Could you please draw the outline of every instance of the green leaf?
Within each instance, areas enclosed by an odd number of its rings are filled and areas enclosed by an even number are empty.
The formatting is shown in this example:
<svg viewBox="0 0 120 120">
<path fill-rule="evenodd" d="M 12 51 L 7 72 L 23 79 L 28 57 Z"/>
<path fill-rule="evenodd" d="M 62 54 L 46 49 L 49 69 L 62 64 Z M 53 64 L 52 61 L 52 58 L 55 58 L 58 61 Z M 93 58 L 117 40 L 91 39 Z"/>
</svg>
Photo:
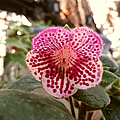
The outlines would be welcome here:
<svg viewBox="0 0 120 120">
<path fill-rule="evenodd" d="M 6 36 L 9 37 L 13 37 L 16 33 L 17 31 L 14 29 L 7 29 L 6 32 Z"/>
<path fill-rule="evenodd" d="M 4 68 L 6 68 L 8 66 L 12 59 L 10 56 L 12 54 L 7 54 L 4 58 Z"/>
<path fill-rule="evenodd" d="M 87 90 L 78 90 L 77 93 L 76 92 L 73 96 L 76 100 L 84 102 L 91 106 L 98 107 L 102 107 L 108 105 L 110 103 L 110 99 L 108 95 L 104 90 L 103 87 L 102 88 L 99 84 L 98 86 L 91 88 Z"/>
<path fill-rule="evenodd" d="M 25 46 L 22 42 L 15 38 L 7 38 L 6 41 L 6 45 L 7 47 L 11 46 L 15 46 L 17 48 L 21 49 L 26 52 L 28 52 L 27 47 L 26 49 L 26 44 Z"/>
<path fill-rule="evenodd" d="M 108 106 L 106 107 L 108 108 L 103 108 L 102 110 L 104 117 L 105 115 L 106 120 L 120 120 L 120 107 L 114 105 L 110 105 Z"/>
<path fill-rule="evenodd" d="M 112 95 L 114 96 L 111 96 L 111 104 L 114 104 L 120 107 L 120 96 L 116 95 Z"/>
<path fill-rule="evenodd" d="M 120 77 L 120 61 L 117 62 L 117 63 L 119 67 L 117 71 L 116 70 L 115 74 Z"/>
<path fill-rule="evenodd" d="M 112 84 L 115 80 L 119 80 L 119 77 L 117 76 L 113 73 L 109 71 L 105 70 L 104 70 L 102 78 L 102 83 L 101 81 L 100 85 L 105 88 L 106 87 L 110 85 L 112 85 Z"/>
<path fill-rule="evenodd" d="M 49 96 L 39 95 L 31 93 L 24 92 L 16 90 L 2 90 L 4 91 L 0 91 L 0 115 L 2 119 L 3 120 L 73 120 L 72 116 L 71 115 L 65 106 L 60 102 L 56 100 Z"/>
<path fill-rule="evenodd" d="M 62 28 L 67 29 L 70 31 L 72 30 L 70 28 L 67 24 Z"/>
<path fill-rule="evenodd" d="M 33 28 L 25 25 L 20 25 L 22 26 L 16 26 L 16 29 L 23 32 L 24 34 L 28 34 L 33 33 Z"/>
<path fill-rule="evenodd" d="M 114 59 L 110 58 L 110 57 L 104 54 L 100 56 L 100 60 L 102 61 L 103 65 L 103 67 L 109 67 L 109 71 L 114 72 L 116 72 L 118 70 L 118 66 Z"/>
<path fill-rule="evenodd" d="M 115 81 L 117 79 L 118 79 L 120 78 L 113 73 L 105 70 L 104 69 L 102 80 L 103 81 L 107 83 L 111 83 Z"/>
<path fill-rule="evenodd" d="M 113 96 L 111 97 L 111 102 L 110 105 L 108 105 L 107 107 L 102 108 L 102 111 L 106 119 L 106 120 L 120 120 L 120 98 L 119 98 L 119 100 L 116 98 L 116 96 Z M 120 97 L 120 96 L 119 97 Z"/>
<path fill-rule="evenodd" d="M 32 91 L 37 88 L 42 88 L 41 82 L 36 80 L 34 77 L 35 76 L 29 75 L 27 76 L 25 76 L 19 79 L 10 85 L 9 84 L 8 89 L 15 89 L 24 91 L 28 92 Z"/>
<path fill-rule="evenodd" d="M 22 43 L 26 45 L 29 49 L 32 49 L 32 39 L 31 41 L 30 37 L 23 37 L 21 40 Z"/>
<path fill-rule="evenodd" d="M 11 54 L 10 56 L 11 60 L 11 62 L 20 64 L 22 66 L 25 68 L 27 68 L 25 60 L 26 58 L 25 54 L 22 52 L 16 52 L 15 54 Z"/>
<path fill-rule="evenodd" d="M 119 85 L 120 84 L 120 80 L 118 79 L 116 81 L 114 81 L 114 83 L 112 84 L 112 87 L 115 87 L 117 90 L 118 88 L 120 89 L 119 87 L 117 87 L 117 85 Z M 116 87 L 115 86 L 116 86 Z"/>
<path fill-rule="evenodd" d="M 120 85 L 119 81 L 120 82 L 118 78 L 112 85 L 112 89 L 111 90 L 113 94 L 114 95 L 118 94 L 120 91 L 120 87 L 119 87 Z"/>
</svg>

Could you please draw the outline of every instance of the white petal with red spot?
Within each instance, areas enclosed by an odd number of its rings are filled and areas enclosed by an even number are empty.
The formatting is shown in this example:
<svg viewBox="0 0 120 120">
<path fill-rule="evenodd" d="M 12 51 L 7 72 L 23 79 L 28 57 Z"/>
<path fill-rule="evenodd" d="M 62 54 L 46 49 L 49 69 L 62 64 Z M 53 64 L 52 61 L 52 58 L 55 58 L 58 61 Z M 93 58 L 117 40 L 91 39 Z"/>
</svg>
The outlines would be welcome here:
<svg viewBox="0 0 120 120">
<path fill-rule="evenodd" d="M 61 53 L 60 51 L 52 52 L 53 53 L 46 52 L 46 54 L 42 54 L 34 52 L 33 50 L 32 50 L 28 52 L 26 56 L 26 63 L 33 76 L 36 76 L 34 77 L 38 80 L 41 80 L 41 76 L 44 70 L 49 69 L 47 68 L 51 68 L 52 69 L 55 65 L 59 65 L 60 66 Z"/>
<path fill-rule="evenodd" d="M 93 87 L 97 86 L 102 80 L 102 76 L 103 72 L 102 62 L 99 60 L 95 62 L 96 61 L 90 61 L 79 59 L 81 60 L 74 60 L 73 62 L 71 61 L 72 66 L 69 68 L 70 74 L 68 74 L 68 78 L 70 82 L 70 84 L 77 88 L 82 90 L 86 90 Z"/>
<path fill-rule="evenodd" d="M 78 27 L 80 28 L 76 28 L 71 31 L 74 35 L 74 39 L 75 40 L 71 41 L 72 46 L 71 46 L 74 52 L 75 52 L 81 56 L 85 56 L 83 57 L 89 60 L 97 60 L 101 54 L 103 47 L 103 41 L 101 37 L 95 32 L 93 30 L 86 27 Z"/>
<path fill-rule="evenodd" d="M 39 33 L 38 35 L 34 37 L 32 41 L 33 49 L 35 52 L 41 52 L 50 51 L 54 51 L 62 49 L 64 46 L 65 45 L 69 42 L 73 40 L 73 35 L 69 30 L 61 28 L 62 27 L 48 27 L 48 28 Z"/>
<path fill-rule="evenodd" d="M 77 89 L 70 85 L 70 83 L 65 74 L 64 73 L 64 77 L 62 79 L 58 78 L 60 77 L 59 70 L 58 71 L 54 70 L 56 71 L 49 69 L 45 71 L 44 70 L 42 77 L 42 82 L 41 82 L 44 89 L 47 93 L 54 96 L 54 97 L 61 98 L 66 98 L 76 93 Z"/>
<path fill-rule="evenodd" d="M 76 28 L 70 32 L 69 30 L 58 27 L 49 27 L 41 32 L 35 37 L 34 37 L 32 42 L 33 48 L 26 56 L 26 63 L 28 67 L 31 72 L 35 77 L 37 80 L 41 80 L 42 85 L 46 92 L 58 98 L 68 97 L 72 95 L 79 89 L 85 90 L 96 86 L 100 83 L 102 79 L 103 69 L 101 61 L 98 59 L 101 54 L 103 46 L 103 44 L 102 40 L 99 35 L 98 35 L 92 30 L 86 27 Z"/>
</svg>

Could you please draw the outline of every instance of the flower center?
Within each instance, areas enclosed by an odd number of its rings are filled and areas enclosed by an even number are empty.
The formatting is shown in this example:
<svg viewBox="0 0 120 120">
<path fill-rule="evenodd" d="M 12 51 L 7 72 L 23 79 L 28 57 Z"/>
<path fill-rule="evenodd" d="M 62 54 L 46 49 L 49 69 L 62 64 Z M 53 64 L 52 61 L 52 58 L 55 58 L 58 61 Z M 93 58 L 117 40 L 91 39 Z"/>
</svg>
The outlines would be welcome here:
<svg viewBox="0 0 120 120">
<path fill-rule="evenodd" d="M 70 52 L 71 51 L 67 49 L 63 49 L 62 51 L 61 49 L 61 55 L 62 55 L 60 63 L 60 78 L 63 78 L 63 74 L 66 73 L 66 72 L 68 68 L 68 61 Z"/>
</svg>

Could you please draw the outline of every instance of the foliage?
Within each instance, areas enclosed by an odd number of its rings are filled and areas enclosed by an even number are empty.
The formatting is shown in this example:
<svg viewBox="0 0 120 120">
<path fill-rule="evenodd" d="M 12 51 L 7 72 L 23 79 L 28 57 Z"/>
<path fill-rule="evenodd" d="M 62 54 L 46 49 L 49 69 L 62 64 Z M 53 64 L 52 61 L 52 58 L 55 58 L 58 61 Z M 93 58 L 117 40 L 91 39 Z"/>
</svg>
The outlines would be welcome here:
<svg viewBox="0 0 120 120">
<path fill-rule="evenodd" d="M 53 21 L 49 20 L 46 22 L 42 20 L 40 21 L 34 21 L 30 22 L 33 24 L 31 25 L 35 27 L 44 26 L 50 26 L 52 22 Z"/>
<path fill-rule="evenodd" d="M 5 71 L 8 71 L 12 66 L 17 65 L 19 66 L 19 69 L 23 68 L 27 68 L 25 61 L 26 55 L 27 52 L 32 49 L 32 38 L 37 34 L 33 34 L 34 31 L 33 27 L 40 26 L 47 26 L 51 25 L 51 21 L 50 20 L 47 22 L 41 21 L 31 22 L 32 24 L 32 26 L 29 26 L 21 24 L 17 22 L 12 21 L 8 24 L 8 28 L 5 30 L 6 34 L 6 44 L 5 44 L 7 48 L 7 53 L 5 57 L 4 58 L 4 65 Z M 18 75 L 19 77 L 19 73 L 17 72 L 18 73 L 17 77 Z M 19 71 L 17 69 L 16 69 L 16 71 Z M 12 51 L 14 52 L 11 52 Z"/>
<path fill-rule="evenodd" d="M 57 101 L 53 98 L 49 96 L 37 95 L 32 93 L 25 93 L 31 91 L 37 88 L 42 88 L 40 82 L 35 80 L 35 79 L 32 75 L 28 75 L 21 78 L 17 80 L 17 81 L 13 83 L 4 90 L 0 91 L 0 101 L 5 101 L 4 103 L 0 102 L 0 110 L 10 109 L 11 113 L 7 113 L 3 114 L 5 112 L 1 112 L 0 116 L 2 116 L 3 120 L 7 120 L 8 116 L 13 117 L 11 114 L 14 113 L 14 117 L 16 117 L 15 114 L 22 115 L 23 118 L 28 119 L 27 117 L 30 116 L 30 119 L 33 120 L 34 118 L 37 120 L 41 117 L 41 119 L 45 120 L 49 117 L 51 117 L 51 119 L 56 119 L 60 120 L 65 119 L 73 119 L 72 117 L 65 106 L 61 103 Z M 83 112 L 85 108 L 86 110 L 87 111 L 94 111 L 97 109 L 101 109 L 106 119 L 107 120 L 113 120 L 113 117 L 115 120 L 119 120 L 120 96 L 119 91 L 120 93 L 119 82 L 119 77 L 113 73 L 109 71 L 104 70 L 103 79 L 101 84 L 93 88 L 86 90 L 79 90 L 72 96 L 78 104 L 78 100 L 84 103 L 86 103 L 86 107 L 83 108 Z M 107 67 L 115 67 L 111 63 L 111 61 L 110 61 L 109 66 L 104 66 Z M 24 109 L 23 113 L 23 108 L 20 104 L 27 105 Z M 114 60 L 108 57 L 109 60 L 114 61 L 115 65 L 117 64 Z M 18 108 L 19 106 L 19 113 L 14 110 Z M 5 100 L 5 95 L 7 99 L 8 97 L 10 98 Z M 19 117 L 17 117 L 16 120 L 19 120 Z M 24 111 L 28 110 L 28 112 L 27 113 Z M 103 63 L 104 65 L 104 61 L 102 61 Z M 15 102 L 10 102 L 13 101 Z M 37 106 L 38 103 L 38 108 Z M 17 106 L 16 108 L 15 105 Z M 39 114 L 36 113 L 38 112 Z"/>
<path fill-rule="evenodd" d="M 106 120 L 119 120 L 120 118 L 119 112 L 120 110 L 120 78 L 120 64 L 106 55 L 102 55 L 101 54 L 100 59 L 103 63 L 104 71 L 101 84 L 97 86 L 87 90 L 78 90 L 74 95 L 69 97 L 68 101 L 70 102 L 72 116 L 69 111 L 62 103 L 50 96 L 40 95 L 30 92 L 37 88 L 42 88 L 41 82 L 40 81 L 36 81 L 34 77 L 31 75 L 29 75 L 22 77 L 8 86 L 6 89 L 1 89 L 0 92 L 0 120 L 22 120 L 20 119 L 27 120 L 40 120 L 38 119 L 47 120 L 77 120 L 75 119 L 81 120 L 85 120 L 86 116 L 87 116 L 92 120 L 90 116 L 89 112 L 93 113 L 96 110 L 101 110 Z M 7 54 L 5 61 L 5 66 L 7 66 L 11 60 L 13 64 L 18 63 L 23 66 L 25 67 L 25 63 L 22 61 L 24 61 L 27 50 L 31 49 L 31 44 L 30 46 L 31 38 L 32 37 L 30 34 L 26 35 L 27 31 L 25 34 L 25 28 L 23 29 L 20 28 L 22 35 L 20 36 L 16 36 L 17 33 L 13 32 L 10 33 L 13 34 L 17 37 L 11 40 L 11 34 L 6 34 L 10 36 L 6 39 L 11 41 L 13 43 L 7 42 L 6 45 L 9 46 L 13 45 L 15 46 L 11 46 L 15 48 L 16 52 L 13 54 Z M 77 119 L 75 114 L 76 114 L 74 110 L 74 105 L 78 111 L 78 116 Z M 11 29 L 15 27 L 16 29 L 15 22 L 14 24 L 10 23 L 12 24 Z M 17 45 L 13 41 L 17 41 Z M 81 102 L 81 105 L 78 103 Z M 18 42 L 20 43 L 18 46 Z M 10 61 L 7 60 L 9 59 Z"/>
<path fill-rule="evenodd" d="M 32 37 L 36 36 L 35 35 L 31 35 L 32 32 L 33 34 L 33 30 L 32 27 L 27 26 L 25 25 L 21 25 L 19 26 L 17 22 L 13 22 L 13 21 L 8 24 L 8 29 L 6 29 L 6 37 L 7 35 L 6 43 L 6 47 L 9 48 L 10 48 L 10 50 L 6 52 L 8 53 L 5 57 L 5 68 L 12 62 L 13 64 L 18 63 L 23 67 L 26 68 L 25 59 L 25 55 L 31 48 L 32 50 L 31 40 L 32 42 Z M 13 53 L 11 53 L 11 49 L 12 50 L 16 51 Z"/>
</svg>

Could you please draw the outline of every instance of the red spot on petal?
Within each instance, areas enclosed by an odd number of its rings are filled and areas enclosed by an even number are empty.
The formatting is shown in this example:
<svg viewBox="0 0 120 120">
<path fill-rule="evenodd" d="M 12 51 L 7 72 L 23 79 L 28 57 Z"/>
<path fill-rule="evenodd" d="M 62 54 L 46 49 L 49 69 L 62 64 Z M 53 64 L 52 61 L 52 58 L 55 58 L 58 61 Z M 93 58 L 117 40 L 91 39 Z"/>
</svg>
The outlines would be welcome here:
<svg viewBox="0 0 120 120">
<path fill-rule="evenodd" d="M 47 80 L 47 83 L 50 83 L 50 80 Z"/>
<path fill-rule="evenodd" d="M 87 83 L 84 85 L 89 86 L 89 84 Z"/>
<path fill-rule="evenodd" d="M 56 93 L 58 91 L 55 89 L 53 89 L 53 92 Z"/>
<path fill-rule="evenodd" d="M 34 72 L 35 75 L 37 75 L 37 72 Z"/>
<path fill-rule="evenodd" d="M 50 84 L 47 84 L 47 87 L 50 87 Z"/>
<path fill-rule="evenodd" d="M 58 82 L 55 82 L 55 85 L 58 85 Z"/>
<path fill-rule="evenodd" d="M 49 75 L 46 74 L 45 77 L 48 78 L 49 78 Z"/>
<path fill-rule="evenodd" d="M 71 91 L 68 91 L 68 94 L 71 94 Z"/>
<path fill-rule="evenodd" d="M 93 70 L 93 73 L 97 72 L 95 71 L 97 70 Z"/>
<path fill-rule="evenodd" d="M 26 61 L 27 62 L 29 62 L 28 58 Z"/>
<path fill-rule="evenodd" d="M 71 86 L 70 89 L 73 90 L 74 88 L 75 87 Z"/>
<path fill-rule="evenodd" d="M 90 76 L 93 78 L 96 78 L 96 76 L 94 75 Z"/>
<path fill-rule="evenodd" d="M 86 74 L 84 74 L 83 77 L 86 78 Z"/>
</svg>

